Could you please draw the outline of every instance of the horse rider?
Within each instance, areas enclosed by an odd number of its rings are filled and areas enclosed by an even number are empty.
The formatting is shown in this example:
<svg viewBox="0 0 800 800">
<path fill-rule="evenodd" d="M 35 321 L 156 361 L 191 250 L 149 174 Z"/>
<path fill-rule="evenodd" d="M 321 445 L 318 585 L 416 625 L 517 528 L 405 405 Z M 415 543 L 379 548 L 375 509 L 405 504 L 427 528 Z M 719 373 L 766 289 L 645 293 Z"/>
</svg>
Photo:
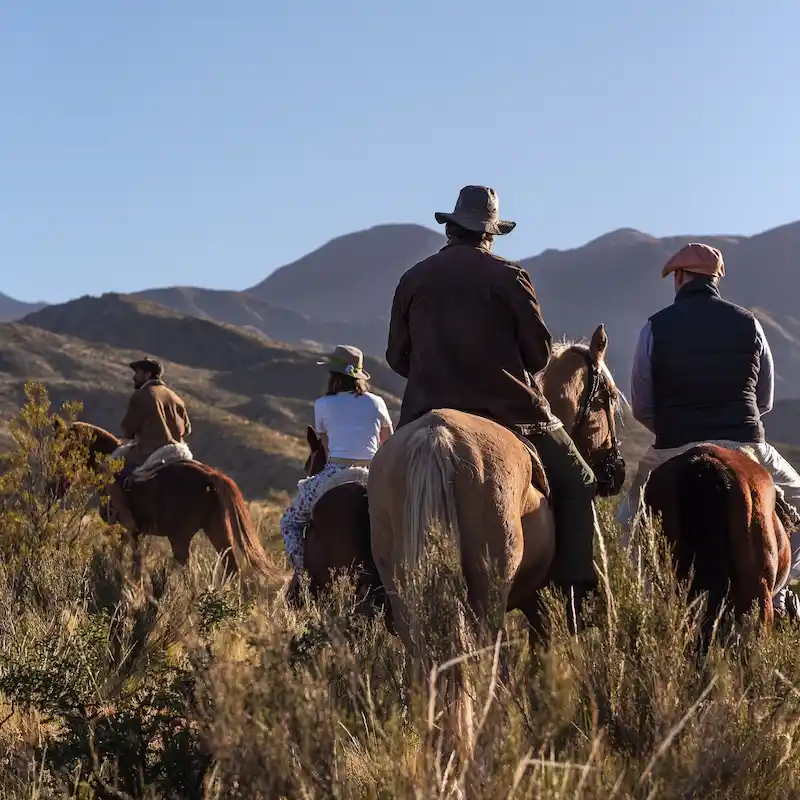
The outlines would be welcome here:
<svg viewBox="0 0 800 800">
<path fill-rule="evenodd" d="M 552 580 L 558 588 L 571 594 L 575 609 L 579 609 L 584 596 L 598 584 L 593 564 L 593 537 L 597 526 L 593 503 L 597 486 L 595 476 L 531 377 L 546 367 L 552 354 L 552 337 L 543 320 L 531 280 L 523 267 L 491 253 L 495 236 L 510 234 L 517 223 L 500 220 L 496 190 L 474 185 L 462 187 L 453 213 L 436 212 L 436 222 L 445 225 L 447 242 L 440 251 L 413 266 L 401 277 L 393 298 L 386 358 L 392 369 L 407 380 L 398 428 L 437 408 L 448 408 L 487 417 L 517 432 L 534 446 L 540 457 L 550 485 L 556 531 L 556 552 Z M 503 369 L 533 388 L 533 396 L 523 392 L 503 373 Z"/>
<path fill-rule="evenodd" d="M 157 360 L 147 357 L 128 364 L 133 371 L 134 390 L 120 427 L 124 446 L 119 449 L 117 457 L 123 458 L 125 463 L 117 478 L 108 488 L 109 497 L 120 524 L 131 532 L 137 531 L 137 525 L 129 506 L 124 486 L 125 479 L 139 466 L 143 465 L 151 454 L 167 444 L 183 443 L 185 437 L 191 434 L 191 424 L 185 403 L 174 391 L 167 387 L 163 380 L 164 366 Z"/>
<path fill-rule="evenodd" d="M 800 500 L 800 475 L 765 439 L 761 417 L 773 407 L 774 373 L 772 354 L 762 326 L 751 312 L 721 298 L 719 284 L 726 271 L 721 251 L 704 243 L 689 243 L 672 256 L 662 269 L 662 279 L 673 274 L 675 302 L 650 317 L 640 332 L 632 370 L 631 399 L 633 416 L 656 436 L 654 443 L 643 455 L 631 488 L 619 506 L 618 519 L 627 534 L 637 509 L 647 477 L 656 466 L 704 441 L 735 449 L 749 448 L 772 475 L 796 521 Z M 791 579 L 800 578 L 800 541 L 794 536 Z M 784 588 L 773 600 L 777 614 L 786 614 L 787 593 Z M 799 609 L 796 595 L 790 593 L 792 617 Z"/>
<path fill-rule="evenodd" d="M 328 380 L 325 394 L 317 399 L 314 406 L 315 428 L 326 452 L 326 462 L 322 471 L 298 482 L 298 493 L 281 517 L 280 526 L 287 556 L 294 570 L 291 586 L 296 587 L 304 568 L 304 529 L 310 520 L 314 503 L 325 482 L 332 476 L 350 467 L 357 466 L 368 467 L 377 450 L 393 434 L 393 424 L 384 400 L 369 390 L 370 375 L 364 368 L 362 350 L 350 345 L 340 345 L 319 365 L 328 367 Z"/>
</svg>

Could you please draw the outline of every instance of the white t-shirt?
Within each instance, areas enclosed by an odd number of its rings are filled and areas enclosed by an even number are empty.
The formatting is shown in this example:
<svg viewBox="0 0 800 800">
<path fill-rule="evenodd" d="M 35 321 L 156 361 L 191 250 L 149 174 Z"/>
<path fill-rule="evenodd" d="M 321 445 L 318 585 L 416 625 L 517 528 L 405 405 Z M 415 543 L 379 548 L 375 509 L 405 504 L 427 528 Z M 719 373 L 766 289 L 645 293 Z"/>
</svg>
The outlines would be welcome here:
<svg viewBox="0 0 800 800">
<path fill-rule="evenodd" d="M 328 457 L 363 460 L 371 460 L 380 446 L 380 430 L 387 427 L 392 433 L 392 424 L 386 404 L 381 397 L 368 392 L 358 396 L 350 392 L 342 392 L 335 395 L 329 395 L 318 398 L 315 402 L 315 428 L 318 434 L 328 434 Z"/>
</svg>

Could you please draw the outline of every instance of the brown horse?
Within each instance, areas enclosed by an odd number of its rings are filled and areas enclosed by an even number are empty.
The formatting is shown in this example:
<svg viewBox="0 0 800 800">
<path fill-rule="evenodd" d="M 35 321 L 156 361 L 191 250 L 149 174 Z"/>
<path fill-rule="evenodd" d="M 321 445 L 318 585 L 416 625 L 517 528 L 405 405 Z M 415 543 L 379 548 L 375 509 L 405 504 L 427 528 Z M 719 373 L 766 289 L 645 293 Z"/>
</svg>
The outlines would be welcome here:
<svg viewBox="0 0 800 800">
<path fill-rule="evenodd" d="M 693 597 L 708 592 L 703 637 L 708 642 L 716 618 L 729 594 L 737 619 L 749 612 L 754 602 L 758 604 L 761 619 L 768 630 L 773 624 L 772 596 L 788 579 L 791 557 L 790 541 L 776 507 L 776 495 L 772 476 L 752 455 L 711 444 L 704 444 L 693 447 L 661 464 L 651 472 L 644 491 L 644 506 L 661 520 L 662 532 L 672 548 L 677 578 L 686 581 L 692 572 L 690 592 Z"/>
<path fill-rule="evenodd" d="M 265 578 L 284 580 L 286 576 L 271 565 L 258 538 L 246 503 L 238 487 L 230 477 L 198 461 L 185 461 L 166 465 L 150 479 L 133 484 L 129 493 L 130 507 L 141 533 L 169 538 L 175 560 L 182 565 L 187 564 L 192 537 L 202 529 L 225 562 L 225 569 L 228 574 L 237 573 L 239 559 Z M 79 434 L 81 440 L 88 441 L 88 467 L 98 469 L 98 455 L 109 456 L 122 444 L 118 438 L 102 428 L 82 422 L 75 422 L 61 434 L 69 442 L 71 433 Z M 108 502 L 101 505 L 101 515 L 108 522 Z M 134 553 L 138 558 L 138 533 L 133 537 Z"/>
<path fill-rule="evenodd" d="M 309 581 L 309 590 L 313 598 L 317 597 L 330 586 L 333 574 L 344 571 L 354 574 L 359 601 L 357 609 L 368 613 L 374 609 L 384 608 L 387 613 L 387 626 L 392 629 L 385 593 L 372 556 L 370 541 L 369 507 L 366 482 L 360 475 L 343 483 L 337 483 L 319 497 L 312 510 L 312 518 L 305 531 L 304 565 Z M 305 473 L 310 477 L 322 471 L 327 461 L 326 451 L 315 431 L 310 425 L 307 429 L 307 440 L 310 452 L 305 465 Z M 344 478 L 351 476 L 340 473 Z"/>
<path fill-rule="evenodd" d="M 553 516 L 540 480 L 538 489 L 532 482 L 534 472 L 531 454 L 514 432 L 488 419 L 453 410 L 435 410 L 402 427 L 378 451 L 370 468 L 369 485 L 372 550 L 381 578 L 389 593 L 396 630 L 417 663 L 429 661 L 421 635 L 434 620 L 418 618 L 413 608 L 406 608 L 397 591 L 398 581 L 421 564 L 427 537 L 437 529 L 452 541 L 460 554 L 461 571 L 472 611 L 488 628 L 487 611 L 497 590 L 506 610 L 520 609 L 533 622 L 538 622 L 540 590 L 547 584 L 555 549 Z M 619 453 L 614 417 L 620 396 L 605 362 L 608 341 L 602 324 L 594 332 L 589 346 L 572 344 L 556 346 L 551 361 L 539 378 L 545 396 L 584 456 L 595 470 L 600 494 L 618 494 L 624 481 L 624 464 Z M 462 669 L 454 667 L 448 689 L 453 717 L 447 726 L 460 732 L 461 741 L 469 741 L 469 698 Z M 466 653 L 470 647 L 466 615 L 463 608 L 451 635 L 457 652 Z"/>
</svg>

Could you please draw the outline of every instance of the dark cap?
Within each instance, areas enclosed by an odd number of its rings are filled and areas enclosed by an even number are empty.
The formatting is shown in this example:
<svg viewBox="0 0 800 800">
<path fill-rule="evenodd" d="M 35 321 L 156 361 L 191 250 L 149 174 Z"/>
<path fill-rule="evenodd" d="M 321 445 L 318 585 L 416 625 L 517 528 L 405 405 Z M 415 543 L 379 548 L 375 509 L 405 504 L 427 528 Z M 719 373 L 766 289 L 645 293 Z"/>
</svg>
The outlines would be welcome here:
<svg viewBox="0 0 800 800">
<path fill-rule="evenodd" d="M 129 363 L 129 367 L 133 370 L 140 370 L 154 374 L 157 378 L 163 376 L 163 365 L 158 361 L 148 357 Z"/>
</svg>

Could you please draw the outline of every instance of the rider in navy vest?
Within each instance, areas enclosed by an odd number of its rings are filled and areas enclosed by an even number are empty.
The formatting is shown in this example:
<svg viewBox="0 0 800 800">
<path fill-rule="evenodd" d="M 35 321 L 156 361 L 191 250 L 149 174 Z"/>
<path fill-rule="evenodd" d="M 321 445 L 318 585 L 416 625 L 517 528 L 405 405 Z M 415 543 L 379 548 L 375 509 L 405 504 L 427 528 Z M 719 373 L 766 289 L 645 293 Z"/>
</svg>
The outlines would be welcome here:
<svg viewBox="0 0 800 800">
<path fill-rule="evenodd" d="M 679 250 L 662 269 L 662 279 L 672 274 L 676 293 L 674 303 L 651 316 L 641 331 L 634 360 L 631 384 L 631 400 L 634 417 L 654 434 L 655 441 L 642 458 L 630 491 L 620 505 L 618 519 L 628 529 L 644 484 L 652 468 L 699 443 L 712 441 L 727 447 L 748 446 L 768 470 L 795 511 L 800 505 L 800 475 L 765 439 L 761 416 L 773 408 L 774 370 L 771 352 L 762 326 L 751 312 L 721 298 L 719 283 L 726 271 L 720 250 L 705 244 L 691 243 Z M 800 538 L 793 536 L 791 581 L 800 577 Z M 775 610 L 782 614 L 787 596 L 784 588 L 774 599 Z"/>
</svg>

